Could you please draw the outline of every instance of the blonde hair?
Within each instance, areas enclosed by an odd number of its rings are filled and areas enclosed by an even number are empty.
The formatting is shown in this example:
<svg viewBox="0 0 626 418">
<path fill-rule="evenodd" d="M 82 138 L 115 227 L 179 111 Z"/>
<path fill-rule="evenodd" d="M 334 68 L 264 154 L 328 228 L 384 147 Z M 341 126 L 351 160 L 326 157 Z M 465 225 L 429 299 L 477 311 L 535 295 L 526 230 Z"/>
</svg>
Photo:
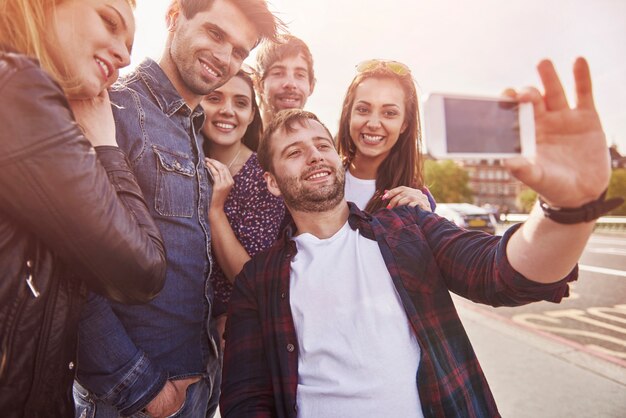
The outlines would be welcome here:
<svg viewBox="0 0 626 418">
<path fill-rule="evenodd" d="M 61 84 L 66 91 L 76 83 L 64 75 L 63 69 L 58 67 L 53 61 L 51 51 L 55 46 L 55 38 L 50 36 L 49 28 L 51 27 L 50 17 L 55 13 L 56 6 L 66 0 L 0 0 L 0 46 L 37 59 L 42 67 L 57 81 Z M 134 10 L 137 0 L 126 0 Z"/>
</svg>

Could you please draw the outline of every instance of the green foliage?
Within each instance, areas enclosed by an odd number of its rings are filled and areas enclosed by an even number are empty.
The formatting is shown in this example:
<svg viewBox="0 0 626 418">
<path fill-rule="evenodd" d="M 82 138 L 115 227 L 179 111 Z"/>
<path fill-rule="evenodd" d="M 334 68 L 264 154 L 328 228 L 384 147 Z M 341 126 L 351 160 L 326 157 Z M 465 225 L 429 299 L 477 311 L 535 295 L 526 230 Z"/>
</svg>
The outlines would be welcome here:
<svg viewBox="0 0 626 418">
<path fill-rule="evenodd" d="M 621 197 L 626 199 L 626 169 L 617 169 L 613 170 L 608 188 L 607 194 L 607 198 L 617 197 Z M 626 216 L 626 202 L 620 206 L 609 213 L 609 215 L 616 216 Z"/>
<path fill-rule="evenodd" d="M 517 197 L 517 203 L 519 208 L 525 213 L 529 213 L 535 203 L 537 199 L 537 194 L 534 190 L 530 189 L 525 189 L 520 192 Z"/>
<path fill-rule="evenodd" d="M 442 203 L 461 203 L 465 202 L 469 203 L 473 203 L 473 193 L 469 186 L 469 175 L 466 171 L 451 160 L 436 161 L 430 160 L 426 160 L 424 166 L 424 175 L 425 183 L 429 189 L 436 201 Z"/>
</svg>

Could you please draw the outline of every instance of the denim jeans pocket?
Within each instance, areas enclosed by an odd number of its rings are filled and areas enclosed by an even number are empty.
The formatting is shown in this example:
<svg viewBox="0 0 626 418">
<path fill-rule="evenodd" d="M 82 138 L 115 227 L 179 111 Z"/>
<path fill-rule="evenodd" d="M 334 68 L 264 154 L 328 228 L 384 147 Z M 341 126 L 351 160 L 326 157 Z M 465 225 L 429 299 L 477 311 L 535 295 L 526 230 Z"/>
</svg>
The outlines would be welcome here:
<svg viewBox="0 0 626 418">
<path fill-rule="evenodd" d="M 89 394 L 86 389 L 85 389 L 76 382 L 75 381 L 73 389 L 73 393 L 75 408 L 75 418 L 95 418 L 96 407 L 95 403 Z"/>
<path fill-rule="evenodd" d="M 196 170 L 193 161 L 189 156 L 179 152 L 172 151 L 153 145 L 153 149 L 155 153 L 158 167 L 157 172 L 155 200 L 155 208 L 158 213 L 163 216 L 182 217 L 192 217 L 194 212 L 195 192 L 195 184 Z"/>
<path fill-rule="evenodd" d="M 206 409 L 206 395 L 203 393 L 202 388 L 203 382 L 199 381 L 188 386 L 186 390 L 186 397 L 184 402 L 181 406 L 178 411 L 177 411 L 166 418 L 193 418 L 200 417 L 197 410 L 200 405 L 204 406 L 200 412 L 204 412 Z"/>
</svg>

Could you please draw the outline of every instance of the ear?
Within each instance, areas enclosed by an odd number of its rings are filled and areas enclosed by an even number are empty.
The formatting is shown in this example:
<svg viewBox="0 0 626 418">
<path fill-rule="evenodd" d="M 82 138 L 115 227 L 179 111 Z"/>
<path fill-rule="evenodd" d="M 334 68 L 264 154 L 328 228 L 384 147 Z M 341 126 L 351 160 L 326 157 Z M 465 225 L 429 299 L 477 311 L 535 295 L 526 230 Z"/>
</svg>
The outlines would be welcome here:
<svg viewBox="0 0 626 418">
<path fill-rule="evenodd" d="M 180 6 L 178 1 L 174 1 L 169 5 L 166 15 L 166 23 L 168 32 L 173 32 L 176 28 L 177 21 L 180 14 Z"/>
<path fill-rule="evenodd" d="M 273 174 L 269 172 L 265 172 L 263 176 L 266 182 L 268 190 L 270 191 L 270 193 L 277 197 L 279 197 L 282 195 L 276 181 L 276 179 Z"/>
<path fill-rule="evenodd" d="M 310 92 L 309 97 L 311 96 L 314 91 L 314 89 L 316 85 L 316 80 L 314 77 L 312 81 L 311 79 L 310 86 Z"/>
<path fill-rule="evenodd" d="M 268 108 L 268 104 L 266 101 L 266 97 L 264 91 L 264 85 L 265 81 L 263 80 L 259 80 L 258 83 L 257 94 L 259 98 L 259 106 L 263 108 L 263 109 Z"/>
<path fill-rule="evenodd" d="M 400 133 L 403 134 L 408 127 L 408 124 L 406 120 L 405 120 L 402 125 Z"/>
</svg>

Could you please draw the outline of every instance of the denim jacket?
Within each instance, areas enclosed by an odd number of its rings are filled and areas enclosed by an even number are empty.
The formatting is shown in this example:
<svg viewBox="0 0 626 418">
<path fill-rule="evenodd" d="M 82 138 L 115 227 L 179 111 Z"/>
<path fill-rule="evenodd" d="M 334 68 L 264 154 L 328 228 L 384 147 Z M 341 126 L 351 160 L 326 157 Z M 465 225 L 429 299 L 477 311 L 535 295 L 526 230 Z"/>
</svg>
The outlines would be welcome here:
<svg viewBox="0 0 626 418">
<path fill-rule="evenodd" d="M 208 280 L 211 271 L 210 236 L 208 209 L 212 191 L 204 165 L 200 129 L 205 118 L 201 108 L 190 109 L 156 62 L 147 59 L 115 86 L 110 93 L 116 124 L 118 144 L 128 156 L 153 217 L 163 236 L 167 255 L 167 269 L 165 285 L 158 297 L 146 305 L 126 306 L 108 301 L 96 295 L 90 295 L 80 326 L 77 380 L 97 398 L 114 406 L 125 416 L 142 409 L 162 388 L 166 379 L 202 375 L 211 381 L 219 366 L 217 345 L 210 334 L 207 321 L 211 314 L 212 293 Z"/>
</svg>

